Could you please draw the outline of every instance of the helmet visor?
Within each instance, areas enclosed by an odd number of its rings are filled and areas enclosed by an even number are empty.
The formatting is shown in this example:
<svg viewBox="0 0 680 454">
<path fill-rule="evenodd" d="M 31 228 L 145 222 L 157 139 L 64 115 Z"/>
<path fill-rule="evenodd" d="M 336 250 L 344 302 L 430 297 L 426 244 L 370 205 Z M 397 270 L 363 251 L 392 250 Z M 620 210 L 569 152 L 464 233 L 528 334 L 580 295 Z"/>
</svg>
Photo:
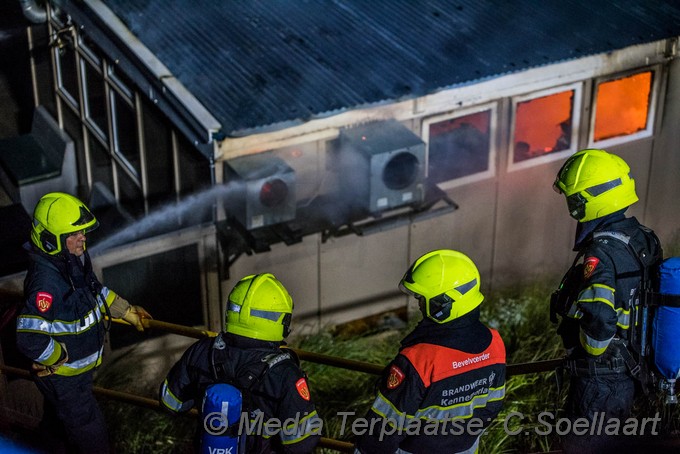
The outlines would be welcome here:
<svg viewBox="0 0 680 454">
<path fill-rule="evenodd" d="M 555 181 L 552 186 L 553 190 L 558 194 L 562 194 L 562 191 L 559 186 L 558 183 L 559 180 L 555 180 Z"/>
<path fill-rule="evenodd" d="M 419 298 L 423 298 L 423 296 L 414 292 L 406 287 L 403 282 L 403 280 L 399 283 L 398 287 L 401 292 L 406 294 L 412 296 L 417 299 Z"/>
<path fill-rule="evenodd" d="M 566 198 L 569 212 L 572 217 L 577 220 L 580 220 L 584 218 L 586 214 L 586 200 L 580 193 L 576 193 L 571 195 Z"/>
</svg>

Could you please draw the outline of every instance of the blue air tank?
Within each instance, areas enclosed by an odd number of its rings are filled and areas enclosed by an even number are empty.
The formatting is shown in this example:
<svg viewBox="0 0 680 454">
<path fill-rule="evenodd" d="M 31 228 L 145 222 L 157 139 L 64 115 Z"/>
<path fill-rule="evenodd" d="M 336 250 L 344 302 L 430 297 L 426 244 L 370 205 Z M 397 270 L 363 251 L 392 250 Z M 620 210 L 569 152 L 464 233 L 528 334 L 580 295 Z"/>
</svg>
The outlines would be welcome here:
<svg viewBox="0 0 680 454">
<path fill-rule="evenodd" d="M 680 307 L 662 306 L 656 308 L 653 325 L 653 333 L 652 344 L 655 364 L 660 373 L 668 380 L 676 380 L 680 374 L 680 342 L 678 342 L 678 336 L 680 332 Z M 663 294 L 680 296 L 680 257 L 672 257 L 663 261 L 660 267 L 660 279 L 659 292 Z"/>
</svg>

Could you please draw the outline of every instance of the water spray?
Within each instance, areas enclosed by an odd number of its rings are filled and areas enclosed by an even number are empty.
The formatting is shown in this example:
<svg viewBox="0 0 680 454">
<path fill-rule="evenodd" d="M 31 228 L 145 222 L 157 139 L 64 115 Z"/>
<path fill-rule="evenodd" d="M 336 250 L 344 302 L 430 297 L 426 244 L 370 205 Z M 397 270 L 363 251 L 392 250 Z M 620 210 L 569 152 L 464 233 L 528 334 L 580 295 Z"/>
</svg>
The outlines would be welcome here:
<svg viewBox="0 0 680 454">
<path fill-rule="evenodd" d="M 176 204 L 171 204 L 161 207 L 142 218 L 107 237 L 89 249 L 94 255 L 117 246 L 127 244 L 148 237 L 154 232 L 166 232 L 182 224 L 182 220 L 194 216 L 204 210 L 209 208 L 225 199 L 236 188 L 232 185 L 219 185 L 186 197 Z"/>
</svg>

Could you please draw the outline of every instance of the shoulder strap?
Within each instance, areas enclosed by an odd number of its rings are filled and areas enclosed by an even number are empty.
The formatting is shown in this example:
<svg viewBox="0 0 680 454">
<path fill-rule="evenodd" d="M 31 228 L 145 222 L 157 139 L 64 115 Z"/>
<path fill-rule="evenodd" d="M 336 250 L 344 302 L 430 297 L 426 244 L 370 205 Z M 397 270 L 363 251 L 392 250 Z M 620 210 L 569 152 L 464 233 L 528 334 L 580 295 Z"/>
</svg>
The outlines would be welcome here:
<svg viewBox="0 0 680 454">
<path fill-rule="evenodd" d="M 229 377 L 225 368 L 225 364 L 228 359 L 226 344 L 220 332 L 213 342 L 211 350 L 211 363 L 214 380 L 231 384 L 243 390 L 250 391 L 263 379 L 272 368 L 286 360 L 292 360 L 297 362 L 297 357 L 291 350 L 287 349 L 265 355 L 259 362 L 253 362 L 247 365 L 244 370 L 239 371 L 239 379 L 236 377 Z"/>
<path fill-rule="evenodd" d="M 642 289 L 648 292 L 652 290 L 650 271 L 650 267 L 658 260 L 653 255 L 653 251 L 647 251 L 644 245 L 639 244 L 633 245 L 634 240 L 632 236 L 620 231 L 600 231 L 593 234 L 593 239 L 603 238 L 605 237 L 614 239 L 624 244 L 629 252 L 635 259 L 639 268 L 638 272 L 617 274 L 616 277 L 621 278 L 641 276 Z M 641 226 L 641 230 L 647 234 L 651 234 L 653 240 L 658 248 L 658 239 L 654 233 L 650 230 Z"/>
<path fill-rule="evenodd" d="M 225 365 L 227 359 L 226 344 L 222 338 L 222 334 L 218 333 L 211 346 L 211 366 L 213 377 L 216 382 L 226 382 L 231 384 L 231 380 L 228 379 L 224 365 Z"/>
</svg>

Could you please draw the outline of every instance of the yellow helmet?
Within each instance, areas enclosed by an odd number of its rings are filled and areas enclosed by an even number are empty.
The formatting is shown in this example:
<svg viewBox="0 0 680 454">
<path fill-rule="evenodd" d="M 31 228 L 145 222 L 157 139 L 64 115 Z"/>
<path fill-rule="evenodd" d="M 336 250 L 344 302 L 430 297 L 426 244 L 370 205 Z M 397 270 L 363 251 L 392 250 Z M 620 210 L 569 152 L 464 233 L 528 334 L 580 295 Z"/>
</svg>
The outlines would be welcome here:
<svg viewBox="0 0 680 454">
<path fill-rule="evenodd" d="M 599 149 L 584 149 L 569 157 L 558 173 L 553 186 L 556 191 L 565 195 L 570 215 L 580 222 L 584 222 L 599 218 L 627 207 L 638 201 L 635 189 L 635 183 L 630 174 L 630 168 L 623 159 L 618 156 Z"/>
<path fill-rule="evenodd" d="M 483 299 L 483 295 L 480 291 L 480 276 L 477 268 L 471 259 L 461 252 L 450 250 L 443 249 L 430 252 L 417 259 L 406 272 L 399 285 L 400 291 L 415 296 L 420 302 L 424 315 L 438 323 L 445 323 L 462 316 L 479 306 Z"/>
<path fill-rule="evenodd" d="M 72 233 L 82 231 L 86 233 L 95 229 L 98 225 L 98 221 L 83 202 L 69 194 L 57 192 L 45 194 L 38 202 L 34 210 L 31 238 L 34 245 L 44 252 L 51 255 L 59 254 L 65 247 L 65 237 Z"/>
<path fill-rule="evenodd" d="M 285 287 L 271 274 L 266 273 L 255 275 L 250 275 L 243 278 L 238 282 L 229 294 L 225 320 L 225 331 L 231 333 L 255 339 L 271 341 L 282 341 L 289 333 L 293 307 L 293 301 Z"/>
</svg>

